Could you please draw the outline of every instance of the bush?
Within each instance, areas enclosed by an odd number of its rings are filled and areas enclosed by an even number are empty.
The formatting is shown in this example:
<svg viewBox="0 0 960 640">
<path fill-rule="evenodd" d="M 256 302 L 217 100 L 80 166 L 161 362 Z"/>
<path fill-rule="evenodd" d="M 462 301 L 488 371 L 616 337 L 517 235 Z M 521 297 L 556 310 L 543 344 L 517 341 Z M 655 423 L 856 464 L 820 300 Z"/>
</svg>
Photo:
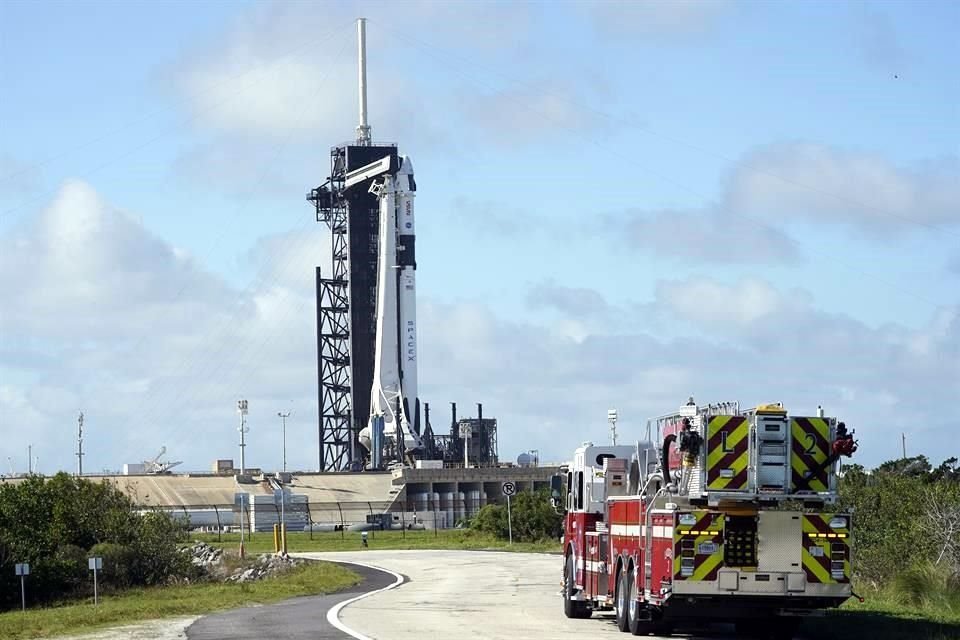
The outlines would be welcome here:
<svg viewBox="0 0 960 640">
<path fill-rule="evenodd" d="M 524 542 L 538 542 L 546 539 L 556 541 L 563 531 L 563 516 L 557 513 L 550 504 L 548 491 L 543 490 L 535 492 L 522 492 L 511 498 L 511 517 L 514 540 Z M 509 535 L 507 505 L 489 504 L 482 508 L 472 520 L 470 525 L 473 530 L 491 534 L 501 539 L 507 539 Z"/>
<path fill-rule="evenodd" d="M 120 544 L 109 542 L 95 544 L 90 550 L 90 557 L 102 557 L 102 570 L 98 577 L 102 584 L 120 588 L 126 588 L 132 584 L 133 570 L 136 554 L 130 547 Z"/>
<path fill-rule="evenodd" d="M 186 527 L 168 514 L 160 512 L 137 513 L 131 500 L 109 482 L 94 482 L 61 473 L 49 478 L 34 476 L 17 483 L 0 483 L 0 609 L 19 605 L 19 581 L 14 575 L 14 563 L 27 562 L 31 564 L 30 587 L 33 601 L 50 601 L 87 591 L 91 580 L 86 558 L 96 555 L 103 556 L 105 577 L 117 587 L 158 584 L 189 573 L 190 561 L 177 551 L 177 544 L 186 538 Z"/>
</svg>

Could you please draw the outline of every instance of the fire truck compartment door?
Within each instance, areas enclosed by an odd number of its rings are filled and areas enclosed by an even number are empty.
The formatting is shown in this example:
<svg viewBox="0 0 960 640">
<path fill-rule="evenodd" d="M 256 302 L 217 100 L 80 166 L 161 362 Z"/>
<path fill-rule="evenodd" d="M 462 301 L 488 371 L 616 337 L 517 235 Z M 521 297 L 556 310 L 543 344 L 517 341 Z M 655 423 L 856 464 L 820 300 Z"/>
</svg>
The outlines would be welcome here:
<svg viewBox="0 0 960 640">
<path fill-rule="evenodd" d="M 787 576 L 787 590 L 790 592 L 803 592 L 806 588 L 806 578 L 805 574 L 801 572 L 802 573 L 789 573 Z"/>
<path fill-rule="evenodd" d="M 739 589 L 739 571 L 733 570 L 721 570 L 718 575 L 718 586 L 720 590 L 735 591 Z"/>
<path fill-rule="evenodd" d="M 739 416 L 719 415 L 710 417 L 707 424 L 706 446 L 705 483 L 707 491 L 745 491 L 748 487 L 748 470 L 750 459 L 749 449 L 750 435 L 750 426 L 745 417 Z"/>
</svg>

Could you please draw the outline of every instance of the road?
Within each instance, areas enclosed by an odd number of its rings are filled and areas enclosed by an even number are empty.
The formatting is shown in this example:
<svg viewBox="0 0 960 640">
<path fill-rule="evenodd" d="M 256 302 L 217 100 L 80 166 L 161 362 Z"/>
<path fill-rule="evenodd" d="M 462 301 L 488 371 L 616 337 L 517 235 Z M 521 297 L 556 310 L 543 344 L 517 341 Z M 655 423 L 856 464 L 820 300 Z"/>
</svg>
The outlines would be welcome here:
<svg viewBox="0 0 960 640">
<path fill-rule="evenodd" d="M 625 637 L 616 628 L 611 614 L 595 614 L 595 619 L 575 620 L 564 618 L 559 594 L 561 574 L 559 557 L 551 555 L 499 552 L 442 551 L 369 551 L 362 552 L 297 554 L 303 557 L 339 562 L 362 562 L 402 574 L 408 581 L 397 588 L 375 594 L 347 605 L 340 612 L 339 619 L 353 631 L 375 640 L 420 640 L 456 637 L 460 640 L 562 639 L 566 638 Z M 715 636 L 729 640 L 733 634 Z"/>
<path fill-rule="evenodd" d="M 190 640 L 262 640 L 276 638 L 287 640 L 342 640 L 350 637 L 334 627 L 327 621 L 327 612 L 337 604 L 358 595 L 379 589 L 394 582 L 394 577 L 387 573 L 363 567 L 350 566 L 364 577 L 363 582 L 354 588 L 331 595 L 302 597 L 291 599 L 275 604 L 240 608 L 202 617 L 186 629 L 186 637 Z"/>
</svg>

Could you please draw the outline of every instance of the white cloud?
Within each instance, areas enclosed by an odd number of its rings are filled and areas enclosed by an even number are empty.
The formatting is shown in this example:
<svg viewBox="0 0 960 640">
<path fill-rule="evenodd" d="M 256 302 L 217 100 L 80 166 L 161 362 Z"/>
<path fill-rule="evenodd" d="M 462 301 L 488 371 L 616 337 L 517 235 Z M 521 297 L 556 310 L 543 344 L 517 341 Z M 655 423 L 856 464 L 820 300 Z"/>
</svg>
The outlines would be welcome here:
<svg viewBox="0 0 960 640">
<path fill-rule="evenodd" d="M 787 235 L 772 225 L 735 215 L 713 208 L 702 210 L 672 210 L 654 211 L 630 210 L 622 214 L 606 216 L 604 223 L 606 229 L 621 246 L 648 251 L 661 257 L 692 263 L 795 263 L 799 258 L 796 246 Z"/>
<path fill-rule="evenodd" d="M 531 288 L 527 296 L 527 306 L 533 309 L 551 308 L 565 315 L 578 318 L 600 315 L 608 311 L 609 307 L 605 299 L 600 293 L 593 289 L 560 285 L 552 281 L 538 283 Z"/>
<path fill-rule="evenodd" d="M 725 198 L 725 209 L 779 222 L 803 219 L 826 223 L 847 223 L 872 232 L 886 232 L 916 226 L 938 227 L 960 224 L 960 158 L 949 158 L 928 162 L 910 169 L 898 167 L 876 154 L 840 150 L 821 145 L 796 143 L 773 145 L 758 149 L 741 160 L 734 169 Z"/>
<path fill-rule="evenodd" d="M 247 258 L 259 272 L 249 288 L 238 291 L 201 269 L 185 251 L 174 249 L 145 230 L 131 216 L 110 206 L 87 184 L 73 180 L 64 185 L 50 206 L 34 221 L 0 238 L 0 422 L 5 437 L 0 453 L 16 457 L 29 443 L 48 464 L 72 469 L 68 433 L 79 409 L 87 414 L 89 468 L 97 470 L 139 460 L 164 444 L 193 468 L 205 468 L 212 457 L 233 455 L 233 406 L 239 394 L 248 395 L 258 420 L 268 421 L 275 407 L 296 404 L 291 434 L 315 432 L 315 357 L 314 266 L 329 257 L 329 239 L 314 227 L 263 239 Z M 251 451 L 261 451 L 258 463 L 271 464 L 273 458 L 265 423 L 259 433 L 250 435 Z M 308 468 L 312 441 L 308 439 L 299 463 Z"/>
<path fill-rule="evenodd" d="M 721 327 L 748 330 L 757 324 L 773 319 L 777 316 L 807 309 L 810 297 L 801 293 L 789 297 L 783 295 L 768 282 L 757 279 L 745 279 L 733 287 L 712 279 L 692 279 L 683 281 L 660 281 L 656 288 L 656 300 L 658 305 L 664 305 L 675 315 L 688 321 L 715 329 Z"/>
<path fill-rule="evenodd" d="M 367 23 L 369 116 L 375 139 L 431 140 L 442 134 L 433 124 L 445 107 L 435 99 L 417 99 L 423 88 L 419 78 L 410 73 L 411 61 L 433 58 L 435 63 L 460 65 L 449 60 L 451 50 L 455 55 L 476 50 L 506 59 L 527 40 L 530 24 L 530 8 L 522 3 L 440 3 L 421 1 L 405 3 L 401 12 L 390 2 L 299 3 L 258 5 L 204 50 L 193 51 L 168 73 L 197 121 L 214 129 L 282 140 L 304 137 L 327 144 L 352 138 L 357 122 L 356 55 L 355 16 L 374 16 Z M 382 21 L 375 16 L 390 16 Z"/>
<path fill-rule="evenodd" d="M 543 139 L 547 133 L 558 131 L 566 135 L 594 131 L 606 127 L 610 117 L 604 114 L 599 118 L 597 112 L 577 99 L 575 90 L 560 81 L 550 80 L 496 90 L 460 96 L 460 107 L 467 121 L 479 128 L 502 144 L 515 145 Z"/>
<path fill-rule="evenodd" d="M 276 410 L 293 407 L 294 417 L 287 425 L 292 466 L 311 467 L 315 458 L 316 374 L 313 268 L 327 250 L 323 234 L 292 232 L 261 240 L 246 257 L 260 272 L 249 288 L 239 291 L 207 274 L 182 251 L 176 251 L 105 202 L 88 184 L 67 183 L 51 206 L 32 224 L 0 238 L 0 380 L 0 457 L 19 458 L 31 442 L 45 469 L 73 467 L 72 436 L 78 409 L 85 411 L 89 470 L 141 460 L 164 445 L 190 469 L 204 468 L 212 458 L 236 456 L 235 401 L 244 396 L 251 405 L 248 463 L 270 467 L 278 465 Z M 558 321 L 504 320 L 485 305 L 420 300 L 423 399 L 433 404 L 485 402 L 485 413 L 500 419 L 500 451 L 504 460 L 528 448 L 539 448 L 545 459 L 562 459 L 583 439 L 606 439 L 605 409 L 613 405 L 622 411 L 624 438 L 642 435 L 646 417 L 672 409 L 692 394 L 704 402 L 735 398 L 746 403 L 781 400 L 797 411 L 812 411 L 820 403 L 856 426 L 863 445 L 861 459 L 875 463 L 896 453 L 894 434 L 907 429 L 914 446 L 936 457 L 937 428 L 948 429 L 953 418 L 942 411 L 944 400 L 960 395 L 960 308 L 944 307 L 920 331 L 898 326 L 871 327 L 843 315 L 818 311 L 809 292 L 780 290 L 761 280 L 688 279 L 660 282 L 653 301 L 639 306 L 628 300 L 605 300 L 596 292 L 544 282 L 532 297 L 561 311 Z M 609 312 L 590 318 L 588 313 L 602 302 Z M 435 412 L 434 428 L 443 431 L 444 418 Z M 665 323 L 671 328 L 664 336 L 651 331 Z"/>
<path fill-rule="evenodd" d="M 632 210 L 603 217 L 605 229 L 623 246 L 648 251 L 664 258 L 716 264 L 749 263 L 792 263 L 802 259 L 802 245 L 784 231 L 793 222 L 851 226 L 871 236 L 886 235 L 909 228 L 952 232 L 960 223 L 960 157 L 925 161 L 910 169 L 899 168 L 876 154 L 844 151 L 821 145 L 799 143 L 768 145 L 748 153 L 733 166 L 717 204 L 700 209 L 662 210 Z"/>
</svg>

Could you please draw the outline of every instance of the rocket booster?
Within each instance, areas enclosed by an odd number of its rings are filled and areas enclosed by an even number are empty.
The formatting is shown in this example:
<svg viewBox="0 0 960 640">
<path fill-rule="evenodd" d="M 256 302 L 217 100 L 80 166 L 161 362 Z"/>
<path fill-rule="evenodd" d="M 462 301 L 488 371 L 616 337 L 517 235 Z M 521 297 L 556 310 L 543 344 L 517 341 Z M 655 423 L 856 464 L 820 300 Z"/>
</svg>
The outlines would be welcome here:
<svg viewBox="0 0 960 640">
<path fill-rule="evenodd" d="M 399 270 L 398 301 L 401 382 L 404 402 L 403 413 L 406 422 L 404 430 L 407 435 L 412 435 L 416 449 L 421 447 L 420 403 L 418 396 L 418 349 L 416 315 L 416 272 L 414 199 L 416 190 L 412 162 L 409 157 L 404 156 L 396 178 L 397 234 L 397 265 Z"/>
<path fill-rule="evenodd" d="M 416 189 L 411 161 L 405 157 L 396 173 L 384 175 L 382 183 L 370 187 L 380 199 L 379 244 L 377 292 L 376 349 L 371 397 L 370 423 L 360 434 L 361 443 L 371 450 L 372 432 L 382 417 L 384 436 L 402 444 L 402 452 L 409 453 L 423 447 L 420 432 L 420 404 L 417 395 L 417 336 L 416 311 L 414 197 Z"/>
</svg>

